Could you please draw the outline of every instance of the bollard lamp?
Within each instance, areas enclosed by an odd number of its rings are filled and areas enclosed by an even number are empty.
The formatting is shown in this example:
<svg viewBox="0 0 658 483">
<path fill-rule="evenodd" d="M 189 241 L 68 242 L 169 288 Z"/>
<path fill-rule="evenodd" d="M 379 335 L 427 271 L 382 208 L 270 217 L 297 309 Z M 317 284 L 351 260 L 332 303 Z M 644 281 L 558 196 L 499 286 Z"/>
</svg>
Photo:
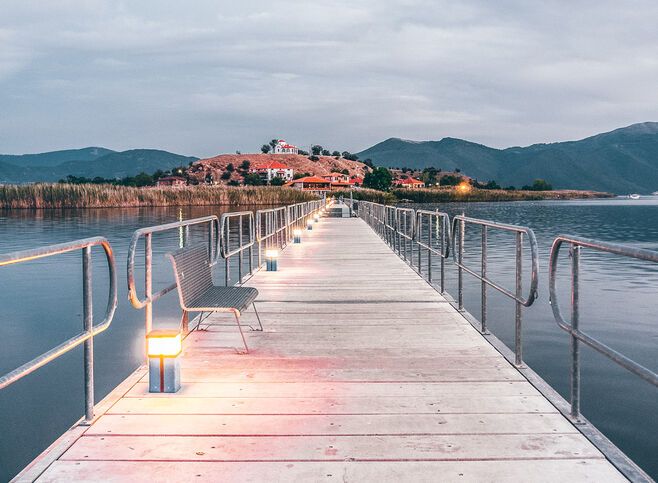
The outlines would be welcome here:
<svg viewBox="0 0 658 483">
<path fill-rule="evenodd" d="M 180 375 L 180 367 L 179 356 L 182 351 L 182 336 L 180 330 L 167 330 L 160 329 L 150 331 L 146 336 L 147 342 L 149 365 L 149 392 L 156 393 L 175 393 L 181 388 Z"/>
</svg>

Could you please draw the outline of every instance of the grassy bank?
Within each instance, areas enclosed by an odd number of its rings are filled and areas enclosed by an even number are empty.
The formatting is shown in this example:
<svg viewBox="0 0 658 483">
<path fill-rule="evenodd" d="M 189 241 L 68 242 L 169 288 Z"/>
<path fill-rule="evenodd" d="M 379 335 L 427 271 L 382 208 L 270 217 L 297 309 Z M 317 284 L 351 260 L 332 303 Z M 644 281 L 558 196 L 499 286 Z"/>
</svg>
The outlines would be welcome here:
<svg viewBox="0 0 658 483">
<path fill-rule="evenodd" d="M 314 195 L 296 190 L 278 187 L 226 187 L 204 186 L 141 188 L 107 185 L 45 184 L 27 185 L 0 185 L 0 208 L 9 209 L 78 208 L 135 207 L 154 206 L 241 205 L 263 205 L 290 204 L 317 199 Z"/>
<path fill-rule="evenodd" d="M 512 190 L 484 190 L 472 188 L 466 193 L 460 191 L 454 187 L 443 187 L 441 188 L 406 190 L 398 189 L 387 192 L 367 189 L 353 190 L 353 199 L 369 201 L 385 204 L 391 204 L 403 201 L 418 203 L 465 202 L 525 201 L 542 200 L 602 198 L 615 196 L 609 193 L 590 191 L 568 190 L 536 191 Z M 344 195 L 347 199 L 350 195 L 348 189 L 334 193 L 338 195 Z"/>
</svg>

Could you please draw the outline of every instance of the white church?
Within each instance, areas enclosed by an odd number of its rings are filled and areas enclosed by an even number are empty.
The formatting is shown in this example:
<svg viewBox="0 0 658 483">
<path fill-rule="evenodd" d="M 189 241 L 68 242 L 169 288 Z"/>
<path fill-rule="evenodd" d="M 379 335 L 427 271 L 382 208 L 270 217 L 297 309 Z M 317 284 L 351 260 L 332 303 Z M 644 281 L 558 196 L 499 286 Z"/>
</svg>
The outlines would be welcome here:
<svg viewBox="0 0 658 483">
<path fill-rule="evenodd" d="M 287 143 L 284 139 L 280 139 L 274 147 L 273 152 L 275 154 L 298 154 L 298 147 Z"/>
</svg>

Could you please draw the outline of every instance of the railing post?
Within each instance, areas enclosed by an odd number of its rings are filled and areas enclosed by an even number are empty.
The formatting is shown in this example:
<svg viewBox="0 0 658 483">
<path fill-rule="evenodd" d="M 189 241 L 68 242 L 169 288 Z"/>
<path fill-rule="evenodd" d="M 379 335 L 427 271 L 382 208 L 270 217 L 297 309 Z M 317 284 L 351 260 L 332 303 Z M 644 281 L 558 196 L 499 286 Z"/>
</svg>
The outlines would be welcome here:
<svg viewBox="0 0 658 483">
<path fill-rule="evenodd" d="M 516 232 L 516 289 L 515 293 L 516 297 L 515 306 L 515 366 L 523 366 L 522 357 L 522 304 L 520 300 L 522 296 L 522 271 L 523 249 L 523 232 Z"/>
<path fill-rule="evenodd" d="M 487 328 L 487 285 L 482 279 L 481 283 L 481 333 L 488 333 Z M 487 226 L 483 224 L 481 235 L 481 277 L 485 280 L 487 273 Z"/>
<path fill-rule="evenodd" d="M 447 222 L 446 222 L 444 217 L 441 217 L 440 240 L 440 284 L 441 294 L 445 293 L 445 260 L 444 256 L 445 250 L 446 226 Z M 438 219 L 437 221 L 437 227 L 438 225 Z"/>
<path fill-rule="evenodd" d="M 571 355 L 572 359 L 571 374 L 571 418 L 578 421 L 580 416 L 580 371 L 579 348 L 579 340 L 572 332 L 571 339 Z M 571 248 L 572 262 L 572 271 L 571 330 L 578 331 L 579 323 L 579 282 L 580 260 L 580 246 L 572 244 Z"/>
<path fill-rule="evenodd" d="M 463 296 L 463 271 L 461 267 L 463 263 L 463 256 L 465 236 L 464 232 L 465 230 L 465 221 L 460 219 L 459 224 L 459 230 L 458 253 L 458 311 L 464 311 Z"/>
<path fill-rule="evenodd" d="M 428 242 L 427 244 L 429 248 L 428 251 L 428 261 L 427 259 L 428 267 L 427 271 L 428 275 L 428 280 L 431 285 L 432 281 L 432 231 L 433 227 L 432 226 L 432 222 L 433 216 L 431 215 L 429 216 L 428 233 Z"/>
<path fill-rule="evenodd" d="M 226 253 L 230 252 L 230 240 L 229 236 L 230 232 L 229 228 L 230 220 L 228 217 L 225 224 L 225 228 L 223 236 L 226 244 Z M 230 261 L 228 255 L 225 259 L 225 286 L 229 286 L 230 276 Z"/>
<path fill-rule="evenodd" d="M 152 234 L 148 233 L 144 235 L 145 251 L 145 298 L 147 301 L 145 305 L 145 334 L 148 334 L 152 330 L 153 308 L 150 299 L 152 296 Z M 145 337 L 145 351 L 144 356 L 148 364 L 148 352 L 147 343 Z"/>
<path fill-rule="evenodd" d="M 83 329 L 90 336 L 84 343 L 84 373 L 85 395 L 85 424 L 90 424 L 94 416 L 94 387 L 93 354 L 93 337 L 91 337 L 93 329 L 93 305 L 92 296 L 93 292 L 92 279 L 92 267 L 91 246 L 86 246 L 83 250 L 83 258 L 82 262 L 83 268 Z"/>
<path fill-rule="evenodd" d="M 415 228 L 415 229 L 419 229 L 420 226 L 420 231 L 419 233 L 415 233 L 415 240 L 417 245 L 418 253 L 418 272 L 421 276 L 422 274 L 422 252 L 421 248 L 419 244 L 419 241 L 422 237 L 422 224 L 419 223 Z"/>
<path fill-rule="evenodd" d="M 238 254 L 238 260 L 239 268 L 238 266 L 239 283 L 242 283 L 243 275 L 243 252 L 242 248 L 243 242 L 243 219 L 242 215 L 238 215 L 239 231 L 239 244 L 240 250 Z"/>
</svg>

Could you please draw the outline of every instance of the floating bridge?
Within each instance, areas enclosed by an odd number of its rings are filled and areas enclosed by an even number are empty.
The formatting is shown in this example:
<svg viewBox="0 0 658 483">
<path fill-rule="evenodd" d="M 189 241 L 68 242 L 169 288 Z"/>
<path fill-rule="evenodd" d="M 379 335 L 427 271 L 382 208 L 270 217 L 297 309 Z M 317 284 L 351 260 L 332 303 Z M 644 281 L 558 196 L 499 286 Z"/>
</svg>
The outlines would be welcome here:
<svg viewBox="0 0 658 483">
<path fill-rule="evenodd" d="M 186 334 L 180 359 L 182 388 L 176 393 L 150 393 L 147 370 L 141 367 L 94 407 L 91 393 L 91 412 L 18 475 L 17 481 L 501 481 L 641 481 L 649 478 L 531 370 L 522 361 L 522 311 L 535 298 L 537 279 L 535 262 L 524 267 L 531 275 L 523 278 L 523 250 L 533 250 L 533 237 L 527 229 L 483 222 L 483 269 L 471 269 L 463 263 L 463 230 L 482 220 L 456 219 L 453 228 L 446 215 L 360 203 L 357 217 L 324 217 L 308 231 L 305 222 L 320 206 L 265 211 L 256 215 L 245 212 L 217 220 L 203 219 L 196 224 L 207 223 L 212 259 L 225 259 L 227 278 L 259 291 L 256 303 L 264 331 L 244 330 L 250 353 L 240 355 L 241 339 L 230 313 L 182 321 Z M 501 288 L 486 276 L 486 235 L 492 229 L 512 231 L 518 243 L 517 287 Z M 516 302 L 517 342 L 512 352 L 486 330 L 486 289 L 502 291 Z M 483 291 L 483 312 L 477 321 L 464 310 L 461 289 L 456 301 L 441 292 L 451 245 L 461 277 L 477 275 Z M 129 261 L 132 304 L 145 310 L 149 330 L 154 302 L 172 288 L 151 294 L 150 257 L 153 230 L 145 229 L 136 234 L 132 249 L 145 238 L 148 276 L 144 298 L 139 299 Z M 278 271 L 257 270 L 265 246 L 279 246 Z M 242 326 L 258 326 L 253 310 L 242 314 Z M 301 244 L 291 244 L 293 228 L 304 230 Z M 333 205 L 333 214 L 352 213 L 353 206 Z M 194 221 L 164 225 L 169 229 L 194 226 Z M 574 372 L 573 397 L 578 398 L 578 372 Z M 569 326 L 577 347 L 580 331 Z M 94 340 L 89 330 L 81 343 Z M 639 367 L 626 367 L 645 378 Z M 229 261 L 239 259 L 238 268 Z"/>
</svg>

